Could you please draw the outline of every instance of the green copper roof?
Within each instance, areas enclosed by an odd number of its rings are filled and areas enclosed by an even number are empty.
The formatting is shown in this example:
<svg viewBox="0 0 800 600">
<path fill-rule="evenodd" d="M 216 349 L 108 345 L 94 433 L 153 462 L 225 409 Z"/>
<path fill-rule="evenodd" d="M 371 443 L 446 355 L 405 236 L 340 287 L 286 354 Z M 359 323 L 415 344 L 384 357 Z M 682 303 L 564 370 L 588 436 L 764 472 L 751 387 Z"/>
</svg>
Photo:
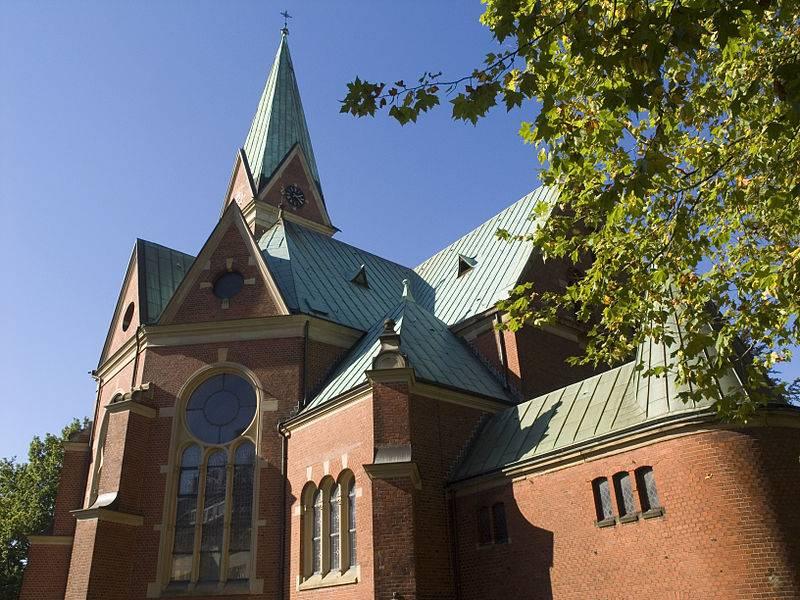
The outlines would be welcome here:
<svg viewBox="0 0 800 600">
<path fill-rule="evenodd" d="M 153 323 L 157 321 L 162 311 L 194 261 L 194 257 L 189 255 L 149 241 L 138 239 L 136 247 L 138 259 L 138 269 L 141 319 L 142 323 Z"/>
<path fill-rule="evenodd" d="M 400 335 L 400 349 L 407 357 L 417 379 L 505 401 L 511 402 L 511 398 L 478 357 L 469 349 L 464 341 L 451 332 L 445 324 L 409 297 L 401 299 L 399 304 L 383 318 L 379 319 L 348 355 L 320 393 L 313 398 L 306 409 L 316 407 L 367 381 L 365 371 L 371 368 L 372 362 L 380 347 L 380 337 L 385 319 L 393 319 L 396 323 L 395 329 Z M 395 297 L 399 298 L 403 287 L 396 287 Z"/>
<path fill-rule="evenodd" d="M 370 328 L 396 306 L 405 280 L 409 280 L 414 296 L 428 293 L 427 284 L 410 269 L 283 219 L 260 237 L 259 246 L 290 310 L 313 315 L 364 331 Z M 367 282 L 366 287 L 353 280 L 363 265 Z"/>
<path fill-rule="evenodd" d="M 455 479 L 459 480 L 503 469 L 516 464 L 549 456 L 555 453 L 573 450 L 594 440 L 664 420 L 710 409 L 713 400 L 686 404 L 676 396 L 681 390 L 676 384 L 670 356 L 675 349 L 646 341 L 640 348 L 637 359 L 619 367 L 536 398 L 491 417 L 482 429 L 463 462 L 456 471 Z M 742 384 L 733 369 L 716 383 L 723 394 L 742 389 Z M 667 368 L 665 377 L 645 376 L 635 367 L 640 360 L 647 370 L 661 365 Z"/>
<path fill-rule="evenodd" d="M 522 235 L 533 232 L 547 216 L 532 219 L 533 207 L 540 202 L 545 202 L 549 207 L 553 206 L 558 194 L 553 188 L 539 187 L 475 229 L 426 260 L 414 269 L 431 286 L 424 294 L 417 296 L 419 303 L 432 305 L 434 314 L 448 325 L 452 325 L 483 312 L 494 306 L 497 302 L 508 297 L 509 291 L 515 287 L 533 250 L 532 244 L 524 242 L 513 242 L 499 239 L 496 235 L 497 229 L 504 229 L 513 235 Z"/>
<path fill-rule="evenodd" d="M 244 145 L 244 149 L 256 186 L 260 189 L 264 182 L 270 178 L 292 148 L 298 143 L 302 149 L 312 175 L 319 187 L 320 180 L 288 46 L 287 34 L 283 33 L 277 53 Z"/>
</svg>

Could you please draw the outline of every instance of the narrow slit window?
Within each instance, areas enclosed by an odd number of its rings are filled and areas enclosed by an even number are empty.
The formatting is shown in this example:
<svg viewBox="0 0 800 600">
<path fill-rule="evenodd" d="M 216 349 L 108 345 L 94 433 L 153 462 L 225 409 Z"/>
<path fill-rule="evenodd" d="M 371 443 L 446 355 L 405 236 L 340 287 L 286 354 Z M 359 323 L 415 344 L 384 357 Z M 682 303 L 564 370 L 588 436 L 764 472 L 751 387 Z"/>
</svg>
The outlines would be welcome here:
<svg viewBox="0 0 800 600">
<path fill-rule="evenodd" d="M 225 515 L 226 478 L 227 474 L 225 451 L 218 450 L 209 455 L 206 471 L 206 476 L 202 520 L 200 557 L 199 566 L 199 579 L 203 581 L 218 581 L 220 577 Z"/>
<path fill-rule="evenodd" d="M 356 497 L 355 486 L 355 481 L 351 479 L 348 489 L 348 544 L 349 566 L 353 568 L 356 564 L 356 538 L 355 501 Z"/>
<path fill-rule="evenodd" d="M 492 525 L 494 541 L 495 544 L 504 544 L 508 542 L 508 533 L 504 503 L 499 502 L 492 505 Z"/>
<path fill-rule="evenodd" d="M 642 511 L 645 512 L 661 508 L 652 467 L 648 466 L 637 468 L 636 473 L 637 487 Z"/>
<path fill-rule="evenodd" d="M 322 539 L 322 507 L 323 495 L 322 490 L 318 489 L 315 493 L 313 498 L 312 519 L 312 572 L 315 574 L 320 574 L 322 569 L 321 543 Z"/>
<path fill-rule="evenodd" d="M 613 512 L 610 489 L 608 478 L 602 477 L 594 480 L 592 483 L 596 512 L 597 520 L 602 521 L 613 518 Z"/>
<path fill-rule="evenodd" d="M 329 503 L 329 542 L 330 570 L 334 572 L 340 570 L 341 562 L 340 529 L 341 501 L 340 486 L 337 484 L 331 489 Z"/>
<path fill-rule="evenodd" d="M 228 580 L 244 580 L 249 578 L 249 574 L 251 539 L 255 450 L 254 445 L 248 441 L 238 446 L 235 451 L 234 460 L 232 500 L 230 531 L 228 571 Z"/>
<path fill-rule="evenodd" d="M 182 456 L 179 476 L 175 528 L 173 546 L 171 576 L 171 580 L 177 582 L 190 582 L 192 568 L 197 510 L 199 471 L 201 452 L 199 446 L 193 445 L 185 449 Z"/>
<path fill-rule="evenodd" d="M 479 508 L 477 516 L 478 536 L 478 543 L 481 545 L 486 545 L 491 544 L 492 539 L 491 522 L 491 517 L 489 507 L 484 506 Z"/>
<path fill-rule="evenodd" d="M 621 517 L 627 516 L 635 514 L 635 506 L 631 478 L 627 472 L 621 472 L 614 475 L 613 479 L 618 509 Z"/>
</svg>

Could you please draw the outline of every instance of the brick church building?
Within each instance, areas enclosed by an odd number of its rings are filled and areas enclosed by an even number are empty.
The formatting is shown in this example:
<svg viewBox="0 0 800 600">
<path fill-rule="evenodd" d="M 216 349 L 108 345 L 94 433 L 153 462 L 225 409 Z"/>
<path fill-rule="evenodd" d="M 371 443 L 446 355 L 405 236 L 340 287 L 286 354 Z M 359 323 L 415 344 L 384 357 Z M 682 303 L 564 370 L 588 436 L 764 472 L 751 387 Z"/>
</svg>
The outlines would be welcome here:
<svg viewBox="0 0 800 600">
<path fill-rule="evenodd" d="M 196 257 L 150 241 L 136 240 L 99 362 L 93 425 L 67 441 L 52 530 L 33 536 L 22 592 L 23 600 L 126 600 L 150 598 L 354 599 L 749 598 L 800 598 L 800 411 L 783 403 L 765 408 L 745 427 L 717 421 L 709 403 L 680 403 L 674 378 L 643 378 L 635 362 L 669 366 L 671 348 L 644 343 L 635 360 L 600 373 L 567 366 L 563 360 L 581 350 L 581 330 L 567 318 L 554 327 L 502 331 L 496 303 L 521 281 L 556 287 L 570 280 L 569 268 L 542 259 L 530 244 L 501 241 L 494 234 L 499 227 L 523 235 L 540 225 L 531 216 L 535 203 L 555 204 L 556 192 L 539 187 L 412 269 L 337 240 L 313 152 L 285 30 L 248 134 L 235 160 L 220 219 Z M 742 385 L 733 369 L 719 384 L 723 392 Z"/>
</svg>

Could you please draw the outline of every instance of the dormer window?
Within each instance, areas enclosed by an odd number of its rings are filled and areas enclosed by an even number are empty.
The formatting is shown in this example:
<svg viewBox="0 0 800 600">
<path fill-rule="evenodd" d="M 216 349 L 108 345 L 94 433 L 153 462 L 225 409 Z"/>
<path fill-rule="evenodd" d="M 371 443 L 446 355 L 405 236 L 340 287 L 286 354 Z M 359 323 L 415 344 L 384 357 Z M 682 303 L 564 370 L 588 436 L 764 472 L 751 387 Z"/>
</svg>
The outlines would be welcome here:
<svg viewBox="0 0 800 600">
<path fill-rule="evenodd" d="M 469 257 L 459 254 L 458 257 L 458 278 L 464 275 L 473 269 L 477 263 L 476 258 Z"/>
<path fill-rule="evenodd" d="M 366 269 L 365 265 L 361 265 L 359 269 L 356 274 L 352 277 L 351 282 L 364 288 L 369 288 L 367 276 Z"/>
</svg>

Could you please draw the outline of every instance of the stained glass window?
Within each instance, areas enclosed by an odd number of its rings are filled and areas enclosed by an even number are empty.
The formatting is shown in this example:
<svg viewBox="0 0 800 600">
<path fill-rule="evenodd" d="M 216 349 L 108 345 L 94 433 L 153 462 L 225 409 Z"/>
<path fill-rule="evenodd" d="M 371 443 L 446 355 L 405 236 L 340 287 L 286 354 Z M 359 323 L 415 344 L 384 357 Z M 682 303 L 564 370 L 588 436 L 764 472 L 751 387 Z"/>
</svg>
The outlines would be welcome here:
<svg viewBox="0 0 800 600">
<path fill-rule="evenodd" d="M 198 492 L 199 467 L 201 455 L 200 447 L 193 445 L 185 449 L 182 456 L 179 475 L 176 515 L 172 560 L 171 580 L 180 582 L 190 580 L 192 567 Z"/>
<path fill-rule="evenodd" d="M 219 580 L 221 563 L 225 517 L 226 471 L 226 453 L 220 449 L 210 455 L 207 462 L 205 488 L 204 492 L 199 569 L 199 580 Z"/>
<path fill-rule="evenodd" d="M 249 575 L 252 517 L 253 485 L 254 473 L 255 451 L 254 445 L 249 441 L 237 446 L 234 456 L 232 499 L 229 549 L 228 580 L 235 580 L 247 579 Z"/>
<path fill-rule="evenodd" d="M 485 545 L 490 544 L 492 540 L 491 525 L 491 517 L 489 507 L 484 506 L 479 508 L 477 517 L 478 531 L 478 543 L 481 545 Z"/>
<path fill-rule="evenodd" d="M 621 517 L 635 513 L 635 507 L 633 491 L 630 476 L 626 471 L 615 474 L 613 478 L 618 508 Z"/>
<path fill-rule="evenodd" d="M 223 373 L 211 377 L 198 386 L 191 396 L 187 405 L 186 418 L 189 430 L 201 441 L 213 444 L 221 444 L 229 442 L 242 434 L 252 421 L 256 411 L 256 394 L 251 384 L 240 376 L 229 373 Z"/>
<path fill-rule="evenodd" d="M 658 495 L 653 471 L 652 467 L 646 466 L 636 470 L 637 485 L 641 506 L 643 511 L 648 511 L 661 507 Z"/>
<path fill-rule="evenodd" d="M 322 519 L 322 490 L 317 490 L 314 495 L 313 499 L 312 520 L 312 561 L 313 573 L 317 574 L 321 573 L 322 564 L 321 557 Z"/>
<path fill-rule="evenodd" d="M 336 483 L 330 491 L 329 506 L 329 537 L 330 571 L 338 571 L 341 565 L 340 554 L 340 527 L 341 501 L 340 486 Z"/>
<path fill-rule="evenodd" d="M 508 543 L 508 534 L 504 504 L 505 503 L 499 502 L 492 505 L 492 523 L 494 535 L 494 543 L 499 544 Z"/>
<path fill-rule="evenodd" d="M 355 501 L 356 497 L 355 488 L 355 480 L 351 478 L 348 489 L 348 540 L 349 566 L 353 568 L 356 564 L 356 512 Z"/>
<path fill-rule="evenodd" d="M 602 477 L 594 480 L 592 484 L 593 488 L 596 511 L 598 521 L 602 521 L 613 517 L 613 512 L 610 489 L 608 478 Z"/>
</svg>

